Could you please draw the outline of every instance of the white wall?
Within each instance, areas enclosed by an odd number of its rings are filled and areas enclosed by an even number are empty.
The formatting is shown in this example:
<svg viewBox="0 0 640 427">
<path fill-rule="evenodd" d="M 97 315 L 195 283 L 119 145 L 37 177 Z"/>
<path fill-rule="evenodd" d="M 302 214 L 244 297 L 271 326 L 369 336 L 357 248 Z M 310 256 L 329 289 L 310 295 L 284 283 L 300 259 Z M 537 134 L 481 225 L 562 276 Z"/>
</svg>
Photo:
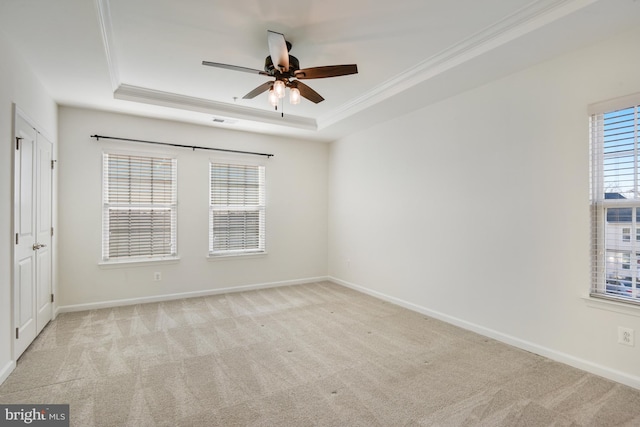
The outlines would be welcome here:
<svg viewBox="0 0 640 427">
<path fill-rule="evenodd" d="M 64 310 L 109 305 L 109 301 L 132 302 L 176 294 L 205 292 L 237 287 L 301 282 L 327 277 L 327 178 L 328 144 L 231 131 L 209 127 L 73 108 L 62 107 L 59 112 L 60 250 L 60 279 L 59 306 Z M 174 153 L 178 159 L 178 249 L 181 260 L 176 263 L 135 266 L 102 267 L 98 264 L 101 257 L 101 162 L 103 150 Z M 215 152 L 163 147 L 137 143 L 90 139 L 93 134 L 202 146 L 270 153 L 276 155 L 266 161 L 267 221 L 267 256 L 245 258 L 230 258 L 213 261 L 207 259 L 208 241 L 208 162 Z M 162 281 L 152 281 L 155 271 L 162 273 Z"/>
<path fill-rule="evenodd" d="M 12 356 L 13 341 L 12 302 L 13 297 L 11 272 L 13 253 L 13 213 L 12 209 L 13 191 L 13 172 L 14 150 L 13 132 L 14 122 L 14 105 L 21 109 L 33 124 L 54 143 L 54 159 L 56 155 L 57 117 L 57 108 L 38 80 L 17 52 L 7 44 L 0 33 L 0 96 L 0 295 L 0 384 L 15 366 Z M 54 293 L 56 285 L 56 273 L 54 268 Z"/>
<path fill-rule="evenodd" d="M 640 388 L 640 342 L 634 348 L 617 344 L 617 326 L 632 327 L 640 340 L 640 307 L 622 308 L 588 301 L 590 275 L 589 252 L 589 163 L 588 104 L 640 91 L 640 57 L 636 54 L 640 31 L 634 31 L 526 70 L 334 142 L 329 155 L 329 275 L 338 281 L 502 340 Z"/>
</svg>

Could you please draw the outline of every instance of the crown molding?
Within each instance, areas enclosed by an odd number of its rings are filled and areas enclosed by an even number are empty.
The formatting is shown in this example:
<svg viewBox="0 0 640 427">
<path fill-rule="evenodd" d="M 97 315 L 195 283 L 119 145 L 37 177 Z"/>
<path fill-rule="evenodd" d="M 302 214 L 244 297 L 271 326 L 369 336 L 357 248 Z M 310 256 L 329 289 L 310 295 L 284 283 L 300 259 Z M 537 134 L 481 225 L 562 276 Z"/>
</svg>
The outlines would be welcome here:
<svg viewBox="0 0 640 427">
<path fill-rule="evenodd" d="M 204 113 L 241 120 L 245 120 L 267 124 L 313 131 L 317 131 L 317 124 L 314 119 L 287 114 L 283 117 L 279 113 L 214 101 L 201 98 L 193 97 L 125 84 L 121 84 L 114 92 L 114 98 L 118 99 L 145 103 L 160 106 L 180 109 Z"/>
<path fill-rule="evenodd" d="M 108 0 L 95 0 L 99 24 L 108 67 L 109 76 L 111 81 L 112 89 L 115 90 L 120 86 L 120 79 L 117 59 L 115 54 L 111 15 Z"/>
<path fill-rule="evenodd" d="M 531 3 L 491 25 L 483 29 L 412 67 L 388 80 L 362 95 L 324 115 L 318 119 L 318 129 L 321 130 L 330 126 L 374 105 L 470 60 L 583 8 L 600 0 L 539 0 Z"/>
<path fill-rule="evenodd" d="M 535 0 L 497 22 L 456 43 L 377 86 L 368 92 L 342 105 L 317 119 L 291 115 L 283 117 L 279 114 L 268 111 L 134 86 L 121 83 L 115 51 L 109 4 L 109 0 L 95 0 L 113 90 L 114 98 L 217 115 L 231 118 L 312 131 L 322 130 L 372 106 L 488 52 L 594 3 L 600 0 Z"/>
</svg>

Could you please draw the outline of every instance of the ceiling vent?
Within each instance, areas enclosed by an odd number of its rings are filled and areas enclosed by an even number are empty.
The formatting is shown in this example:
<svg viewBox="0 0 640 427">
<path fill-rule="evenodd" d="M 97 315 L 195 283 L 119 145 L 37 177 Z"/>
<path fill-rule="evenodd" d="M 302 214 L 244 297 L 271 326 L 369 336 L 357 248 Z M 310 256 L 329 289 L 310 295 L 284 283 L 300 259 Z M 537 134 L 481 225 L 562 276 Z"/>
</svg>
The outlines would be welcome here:
<svg viewBox="0 0 640 427">
<path fill-rule="evenodd" d="M 235 119 L 221 118 L 217 117 L 213 117 L 212 121 L 215 123 L 217 123 L 222 124 L 222 123 L 230 125 L 233 124 L 235 124 L 239 121 Z"/>
</svg>

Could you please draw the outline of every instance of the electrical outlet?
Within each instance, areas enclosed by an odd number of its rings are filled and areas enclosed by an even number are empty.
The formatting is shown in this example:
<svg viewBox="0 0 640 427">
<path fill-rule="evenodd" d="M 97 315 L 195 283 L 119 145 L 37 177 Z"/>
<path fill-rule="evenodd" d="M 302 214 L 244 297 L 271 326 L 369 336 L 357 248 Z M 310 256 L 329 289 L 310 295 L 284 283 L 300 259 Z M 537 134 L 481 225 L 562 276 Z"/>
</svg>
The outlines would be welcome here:
<svg viewBox="0 0 640 427">
<path fill-rule="evenodd" d="M 618 329 L 618 343 L 621 344 L 630 346 L 634 346 L 634 330 L 630 328 L 619 326 Z"/>
<path fill-rule="evenodd" d="M 161 272 L 154 272 L 154 281 L 161 281 L 162 279 L 162 277 Z"/>
</svg>

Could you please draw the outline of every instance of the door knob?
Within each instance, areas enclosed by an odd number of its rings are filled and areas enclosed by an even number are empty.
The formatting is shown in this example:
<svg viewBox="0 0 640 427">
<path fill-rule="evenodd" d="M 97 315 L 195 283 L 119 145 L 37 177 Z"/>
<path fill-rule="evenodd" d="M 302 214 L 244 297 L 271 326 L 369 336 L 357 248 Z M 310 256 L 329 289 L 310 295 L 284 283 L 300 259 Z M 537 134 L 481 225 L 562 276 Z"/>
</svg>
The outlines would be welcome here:
<svg viewBox="0 0 640 427">
<path fill-rule="evenodd" d="M 34 243 L 36 244 L 33 244 L 32 248 L 34 251 L 47 246 L 46 244 Z"/>
</svg>

